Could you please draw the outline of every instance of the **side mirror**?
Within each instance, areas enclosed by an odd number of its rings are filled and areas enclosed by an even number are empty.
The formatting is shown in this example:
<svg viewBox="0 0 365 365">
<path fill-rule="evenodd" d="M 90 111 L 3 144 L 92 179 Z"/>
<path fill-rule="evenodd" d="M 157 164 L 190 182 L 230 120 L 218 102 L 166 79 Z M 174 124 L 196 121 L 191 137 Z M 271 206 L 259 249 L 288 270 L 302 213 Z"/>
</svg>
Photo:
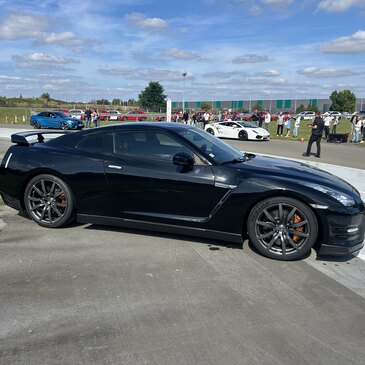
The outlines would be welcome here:
<svg viewBox="0 0 365 365">
<path fill-rule="evenodd" d="M 185 152 L 179 152 L 173 156 L 173 164 L 175 165 L 187 167 L 188 166 L 192 167 L 194 164 L 194 158 L 192 154 L 189 154 Z"/>
</svg>

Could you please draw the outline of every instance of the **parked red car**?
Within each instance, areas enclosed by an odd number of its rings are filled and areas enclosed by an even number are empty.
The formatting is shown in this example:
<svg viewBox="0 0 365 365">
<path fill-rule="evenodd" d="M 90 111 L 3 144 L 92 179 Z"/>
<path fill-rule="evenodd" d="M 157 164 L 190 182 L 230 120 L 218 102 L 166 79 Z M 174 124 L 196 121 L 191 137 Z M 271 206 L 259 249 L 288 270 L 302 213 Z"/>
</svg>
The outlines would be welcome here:
<svg viewBox="0 0 365 365">
<path fill-rule="evenodd" d="M 134 120 L 143 121 L 147 120 L 147 116 L 144 116 L 145 113 L 143 111 L 133 110 L 135 111 L 130 111 L 125 114 L 122 116 L 122 120 L 126 121 L 129 120 Z"/>
<path fill-rule="evenodd" d="M 123 116 L 119 111 L 115 110 L 102 110 L 104 111 L 99 111 L 99 116 L 100 120 L 104 121 L 109 120 L 119 121 L 123 120 Z"/>
<path fill-rule="evenodd" d="M 56 109 L 52 109 L 52 111 L 57 111 L 62 113 L 66 115 L 70 115 L 70 111 L 67 109 L 58 108 Z"/>
</svg>

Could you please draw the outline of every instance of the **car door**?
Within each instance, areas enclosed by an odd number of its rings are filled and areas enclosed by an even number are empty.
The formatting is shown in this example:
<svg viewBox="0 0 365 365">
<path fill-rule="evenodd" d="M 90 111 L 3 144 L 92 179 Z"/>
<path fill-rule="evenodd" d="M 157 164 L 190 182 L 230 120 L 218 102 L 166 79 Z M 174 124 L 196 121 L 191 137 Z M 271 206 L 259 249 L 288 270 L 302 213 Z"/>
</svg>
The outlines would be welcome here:
<svg viewBox="0 0 365 365">
<path fill-rule="evenodd" d="M 228 126 L 228 122 L 224 122 L 217 124 L 216 128 L 218 132 L 218 137 L 222 137 L 229 138 L 230 132 L 230 127 Z"/>
<path fill-rule="evenodd" d="M 238 133 L 237 129 L 237 125 L 235 122 L 229 121 L 225 123 L 225 127 L 224 131 L 225 137 L 230 138 L 237 138 L 237 133 Z"/>
<path fill-rule="evenodd" d="M 111 194 L 110 204 L 115 216 L 143 220 L 174 223 L 183 225 L 185 221 L 201 224 L 207 220 L 212 208 L 212 197 L 215 189 L 213 172 L 209 164 L 205 164 L 199 161 L 191 169 L 173 164 L 173 154 L 180 152 L 193 153 L 189 149 L 165 132 L 130 130 L 132 131 L 116 131 L 114 135 L 114 156 L 104 161 L 104 166 L 106 178 Z"/>
<path fill-rule="evenodd" d="M 50 112 L 47 118 L 47 127 L 50 128 L 60 128 L 61 124 L 64 120 L 56 113 Z"/>
</svg>

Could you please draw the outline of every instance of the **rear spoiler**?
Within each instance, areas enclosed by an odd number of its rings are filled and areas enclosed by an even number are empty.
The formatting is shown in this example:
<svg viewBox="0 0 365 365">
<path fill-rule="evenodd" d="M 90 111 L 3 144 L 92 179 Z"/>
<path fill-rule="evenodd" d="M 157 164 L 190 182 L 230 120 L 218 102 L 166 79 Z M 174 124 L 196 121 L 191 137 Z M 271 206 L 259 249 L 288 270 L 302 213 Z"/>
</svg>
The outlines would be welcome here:
<svg viewBox="0 0 365 365">
<path fill-rule="evenodd" d="M 75 131 L 65 130 L 61 130 L 57 131 L 51 130 L 44 130 L 40 131 L 27 131 L 16 133 L 11 135 L 11 142 L 20 145 L 29 146 L 30 144 L 38 142 L 38 143 L 42 143 L 46 140 L 46 136 L 49 135 L 62 135 L 70 133 L 72 133 Z"/>
</svg>

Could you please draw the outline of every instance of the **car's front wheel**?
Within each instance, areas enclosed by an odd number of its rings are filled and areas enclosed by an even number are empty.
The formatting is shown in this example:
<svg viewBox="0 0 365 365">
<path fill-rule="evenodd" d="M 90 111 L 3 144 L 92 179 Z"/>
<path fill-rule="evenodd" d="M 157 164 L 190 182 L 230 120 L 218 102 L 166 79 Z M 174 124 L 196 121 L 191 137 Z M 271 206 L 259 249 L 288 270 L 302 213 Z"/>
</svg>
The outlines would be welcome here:
<svg viewBox="0 0 365 365">
<path fill-rule="evenodd" d="M 68 124 L 66 122 L 62 122 L 61 125 L 61 129 L 64 130 L 68 130 L 69 128 Z"/>
<path fill-rule="evenodd" d="M 34 121 L 33 125 L 34 129 L 41 129 L 40 123 L 38 121 Z"/>
<path fill-rule="evenodd" d="M 30 180 L 26 187 L 24 194 L 24 202 L 27 213 L 32 219 L 40 225 L 45 227 L 54 228 L 62 227 L 74 219 L 75 202 L 72 192 L 66 183 L 58 177 L 47 174 L 43 174 L 37 176 Z"/>
<path fill-rule="evenodd" d="M 282 260 L 295 260 L 308 254 L 316 241 L 318 233 L 318 225 L 316 217 L 310 208 L 303 203 L 295 199 L 286 197 L 272 197 L 264 200 L 258 203 L 251 211 L 247 224 L 248 234 L 251 242 L 258 251 L 265 256 L 273 259 Z"/>
<path fill-rule="evenodd" d="M 246 131 L 243 130 L 239 132 L 238 137 L 241 140 L 247 141 L 248 139 L 248 135 Z"/>
<path fill-rule="evenodd" d="M 215 135 L 215 133 L 213 129 L 212 128 L 208 128 L 206 131 L 211 134 L 214 135 Z"/>
<path fill-rule="evenodd" d="M 123 119 L 123 121 L 127 121 L 128 119 L 128 117 L 124 116 Z"/>
</svg>

